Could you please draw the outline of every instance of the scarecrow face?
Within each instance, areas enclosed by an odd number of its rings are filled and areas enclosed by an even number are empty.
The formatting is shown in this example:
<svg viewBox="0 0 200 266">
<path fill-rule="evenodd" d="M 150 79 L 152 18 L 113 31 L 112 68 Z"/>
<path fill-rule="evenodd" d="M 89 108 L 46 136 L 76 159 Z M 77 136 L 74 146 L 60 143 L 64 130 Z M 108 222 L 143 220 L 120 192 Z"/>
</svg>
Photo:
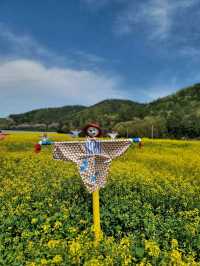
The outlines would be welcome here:
<svg viewBox="0 0 200 266">
<path fill-rule="evenodd" d="M 91 126 L 92 127 L 88 127 L 86 131 L 86 132 L 88 136 L 93 138 L 98 136 L 100 132 L 99 129 L 96 128 Z"/>
</svg>

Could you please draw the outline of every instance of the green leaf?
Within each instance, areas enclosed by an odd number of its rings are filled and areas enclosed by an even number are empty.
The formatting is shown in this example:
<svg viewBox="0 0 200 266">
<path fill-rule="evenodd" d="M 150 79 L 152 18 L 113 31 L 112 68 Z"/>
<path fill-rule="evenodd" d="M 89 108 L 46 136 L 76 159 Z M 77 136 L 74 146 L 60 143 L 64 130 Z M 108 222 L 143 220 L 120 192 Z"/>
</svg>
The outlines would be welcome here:
<svg viewBox="0 0 200 266">
<path fill-rule="evenodd" d="M 135 249 L 135 253 L 137 257 L 142 258 L 144 255 L 144 248 L 142 247 L 136 247 Z"/>
</svg>

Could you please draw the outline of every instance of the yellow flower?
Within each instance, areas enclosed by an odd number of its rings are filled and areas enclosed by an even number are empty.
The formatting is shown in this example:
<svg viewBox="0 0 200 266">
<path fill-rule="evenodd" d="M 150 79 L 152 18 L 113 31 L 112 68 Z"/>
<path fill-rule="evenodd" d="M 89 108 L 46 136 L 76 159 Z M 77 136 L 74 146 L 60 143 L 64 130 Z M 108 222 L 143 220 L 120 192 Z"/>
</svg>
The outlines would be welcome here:
<svg viewBox="0 0 200 266">
<path fill-rule="evenodd" d="M 44 224 L 42 227 L 44 232 L 47 233 L 50 227 L 50 225 L 48 224 Z"/>
<path fill-rule="evenodd" d="M 48 261 L 47 260 L 43 258 L 43 260 L 42 258 L 40 262 L 41 264 L 42 265 L 47 265 L 48 263 Z"/>
<path fill-rule="evenodd" d="M 54 225 L 54 229 L 57 229 L 61 227 L 62 225 L 62 223 L 58 221 L 56 221 L 56 223 Z"/>
<path fill-rule="evenodd" d="M 59 245 L 60 241 L 58 240 L 49 240 L 47 245 L 49 245 L 47 246 L 51 249 L 54 248 Z"/>
<path fill-rule="evenodd" d="M 197 230 L 195 226 L 192 224 L 188 224 L 184 226 L 186 227 L 185 228 L 186 232 L 187 232 L 193 236 L 195 236 L 197 234 Z"/>
<path fill-rule="evenodd" d="M 68 230 L 70 233 L 74 233 L 78 230 L 74 227 L 69 227 Z"/>
<path fill-rule="evenodd" d="M 181 257 L 181 253 L 177 250 L 173 250 L 170 255 L 171 260 L 173 263 L 180 264 L 182 261 Z"/>
<path fill-rule="evenodd" d="M 114 265 L 113 258 L 111 256 L 107 256 L 104 261 L 104 264 L 107 266 L 113 266 Z"/>
<path fill-rule="evenodd" d="M 99 261 L 98 259 L 92 259 L 84 263 L 84 266 L 102 266 L 104 265 L 100 262 Z"/>
<path fill-rule="evenodd" d="M 31 241 L 29 241 L 28 244 L 28 249 L 31 250 L 33 246 L 33 242 Z"/>
<path fill-rule="evenodd" d="M 72 255 L 76 255 L 79 251 L 81 248 L 81 247 L 80 243 L 73 240 L 70 245 L 69 248 L 70 252 Z"/>
<path fill-rule="evenodd" d="M 171 245 L 172 249 L 174 249 L 178 248 L 178 241 L 176 239 L 172 239 L 171 241 Z"/>
<path fill-rule="evenodd" d="M 146 263 L 142 261 L 142 263 L 141 261 L 138 265 L 137 263 L 137 266 L 145 266 L 146 264 Z"/>
<path fill-rule="evenodd" d="M 131 265 L 132 259 L 133 258 L 129 255 L 130 256 L 125 256 L 124 260 L 123 265 Z"/>
<path fill-rule="evenodd" d="M 36 263 L 34 262 L 28 262 L 27 261 L 26 266 L 36 266 Z"/>
<path fill-rule="evenodd" d="M 159 247 L 154 241 L 150 240 L 145 240 L 145 250 L 147 250 L 149 255 L 153 257 L 158 257 L 160 253 L 160 249 Z"/>
<path fill-rule="evenodd" d="M 141 199 L 136 200 L 135 213 L 140 217 L 140 204 L 144 201 L 144 209 L 147 215 L 152 222 L 152 235 L 156 233 L 156 224 L 160 216 L 161 227 L 165 220 L 169 229 L 164 241 L 161 235 L 156 235 L 158 240 L 148 240 L 144 241 L 145 249 L 145 254 L 142 249 L 134 252 L 131 237 L 124 237 L 119 240 L 116 236 L 104 238 L 100 245 L 100 249 L 94 247 L 90 232 L 90 226 L 79 234 L 79 225 L 71 226 L 71 217 L 72 207 L 67 208 L 70 195 L 76 192 L 77 188 L 73 187 L 74 191 L 68 194 L 65 199 L 57 198 L 56 209 L 59 209 L 68 229 L 66 233 L 66 239 L 61 239 L 59 232 L 63 223 L 59 216 L 54 220 L 53 211 L 47 212 L 45 207 L 54 206 L 55 188 L 60 196 L 62 189 L 61 185 L 68 177 L 77 176 L 78 171 L 73 164 L 53 161 L 51 147 L 45 147 L 40 155 L 34 155 L 32 145 L 38 141 L 40 133 L 13 133 L 5 140 L 0 142 L 0 178 L 1 182 L 0 193 L 2 200 L 2 220 L 9 233 L 6 240 L 11 246 L 12 234 L 16 234 L 13 244 L 18 250 L 14 259 L 21 266 L 24 260 L 23 252 L 28 253 L 30 253 L 30 258 L 35 254 L 43 254 L 44 247 L 47 256 L 39 257 L 34 263 L 34 259 L 27 259 L 26 266 L 58 266 L 65 265 L 64 257 L 60 250 L 66 248 L 72 265 L 78 265 L 82 264 L 89 265 L 102 265 L 107 266 L 118 265 L 132 265 L 145 266 L 165 263 L 170 266 L 197 266 L 197 252 L 194 246 L 185 245 L 193 236 L 197 236 L 199 223 L 200 211 L 196 208 L 189 208 L 194 205 L 193 200 L 198 201 L 198 192 L 199 186 L 198 179 L 200 175 L 200 152 L 200 142 L 194 141 L 156 140 L 145 140 L 146 144 L 144 149 L 130 148 L 126 154 L 113 162 L 110 173 L 110 186 L 119 180 L 119 190 L 114 201 L 116 201 L 116 214 L 114 207 L 113 220 L 118 211 L 118 198 L 121 205 L 125 199 L 125 207 L 131 205 L 132 199 L 132 185 L 137 184 Z M 178 240 L 170 238 L 170 232 L 175 230 L 176 221 L 181 223 L 177 238 L 182 240 L 182 248 L 180 251 Z M 129 227 L 134 227 L 135 223 L 130 220 L 132 216 L 127 209 L 122 216 Z M 31 227 L 38 225 L 41 217 L 43 224 L 36 230 L 31 230 L 25 221 L 23 223 L 23 217 L 27 217 Z M 140 245 L 137 239 L 145 240 L 145 234 L 141 230 L 135 240 L 134 246 Z M 65 135 L 52 134 L 53 141 L 65 140 Z M 160 247 L 156 241 L 160 243 L 171 240 L 169 249 L 164 243 L 161 257 Z M 80 218 L 80 223 L 84 228 L 88 223 L 85 215 Z M 22 253 L 19 246 L 20 242 L 20 234 L 26 244 Z M 155 217 L 153 209 L 155 199 L 159 205 Z M 19 224 L 19 228 L 10 224 L 16 216 Z M 176 212 L 176 204 L 181 197 L 180 211 Z M 83 206 L 79 204 L 74 207 L 80 214 Z M 105 191 L 105 197 L 109 196 L 109 185 Z M 48 234 L 54 229 L 54 240 Z M 109 223 L 110 231 L 114 230 L 114 224 Z M 123 186 L 127 188 L 127 193 L 123 194 Z M 12 262 L 5 261 L 5 265 L 9 266 Z M 4 252 L 6 248 L 5 242 L 2 247 Z M 33 198 L 32 205 L 31 209 L 29 203 Z M 52 186 L 47 186 L 48 182 L 52 183 Z M 174 223 L 170 222 L 170 215 Z M 76 240 L 74 235 L 79 235 Z M 126 233 L 126 229 L 121 234 Z M 8 247 L 8 257 L 10 254 Z M 43 197 L 36 196 L 43 195 Z"/>
<path fill-rule="evenodd" d="M 38 219 L 36 218 L 32 218 L 31 223 L 32 224 L 36 224 L 38 221 Z"/>
<path fill-rule="evenodd" d="M 81 219 L 80 222 L 80 224 L 85 224 L 87 222 L 85 220 Z"/>
<path fill-rule="evenodd" d="M 60 264 L 63 260 L 61 255 L 57 255 L 53 258 L 52 262 L 55 264 Z"/>
<path fill-rule="evenodd" d="M 121 246 L 125 246 L 129 247 L 130 245 L 130 240 L 129 239 L 124 237 L 124 238 L 121 239 L 120 244 Z"/>
</svg>

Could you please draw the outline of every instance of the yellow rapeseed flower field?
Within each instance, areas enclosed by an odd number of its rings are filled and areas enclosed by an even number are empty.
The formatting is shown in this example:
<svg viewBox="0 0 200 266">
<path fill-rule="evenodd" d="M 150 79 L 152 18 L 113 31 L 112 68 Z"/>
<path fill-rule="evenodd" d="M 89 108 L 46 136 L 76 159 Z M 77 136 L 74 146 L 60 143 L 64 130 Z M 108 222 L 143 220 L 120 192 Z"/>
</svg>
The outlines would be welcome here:
<svg viewBox="0 0 200 266">
<path fill-rule="evenodd" d="M 123 156 L 112 162 L 107 184 L 105 188 L 100 191 L 101 221 L 103 237 L 98 247 L 94 245 L 93 237 L 91 196 L 84 187 L 75 165 L 70 162 L 56 161 L 52 160 L 52 146 L 43 147 L 40 154 L 34 153 L 34 145 L 39 139 L 40 133 L 13 133 L 0 142 L 0 265 L 30 265 L 83 265 L 88 266 L 109 265 L 200 265 L 200 142 L 196 141 L 161 140 L 144 140 L 144 146 L 141 150 L 135 143 Z M 53 133 L 48 136 L 55 141 L 69 140 L 69 136 Z"/>
</svg>

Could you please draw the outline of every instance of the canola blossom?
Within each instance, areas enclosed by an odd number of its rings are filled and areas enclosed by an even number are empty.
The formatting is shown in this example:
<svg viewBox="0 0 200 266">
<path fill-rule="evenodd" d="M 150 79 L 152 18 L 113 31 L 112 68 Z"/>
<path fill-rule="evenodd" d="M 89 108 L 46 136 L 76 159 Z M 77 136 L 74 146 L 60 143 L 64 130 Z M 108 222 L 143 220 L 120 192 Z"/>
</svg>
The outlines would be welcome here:
<svg viewBox="0 0 200 266">
<path fill-rule="evenodd" d="M 125 154 L 112 162 L 106 186 L 100 190 L 101 222 L 103 237 L 98 246 L 94 245 L 93 233 L 92 198 L 84 186 L 76 166 L 71 162 L 55 161 L 52 157 L 52 146 L 44 146 L 39 154 L 34 153 L 34 145 L 39 139 L 40 133 L 13 133 L 0 142 L 0 265 L 25 265 L 29 266 L 48 265 L 83 265 L 88 266 L 109 265 L 190 265 L 195 266 L 200 264 L 200 142 L 196 141 L 161 140 L 144 140 L 145 146 L 139 150 L 137 144 L 133 144 Z M 55 141 L 63 141 L 70 140 L 69 136 L 58 134 L 49 134 L 49 137 Z"/>
</svg>

